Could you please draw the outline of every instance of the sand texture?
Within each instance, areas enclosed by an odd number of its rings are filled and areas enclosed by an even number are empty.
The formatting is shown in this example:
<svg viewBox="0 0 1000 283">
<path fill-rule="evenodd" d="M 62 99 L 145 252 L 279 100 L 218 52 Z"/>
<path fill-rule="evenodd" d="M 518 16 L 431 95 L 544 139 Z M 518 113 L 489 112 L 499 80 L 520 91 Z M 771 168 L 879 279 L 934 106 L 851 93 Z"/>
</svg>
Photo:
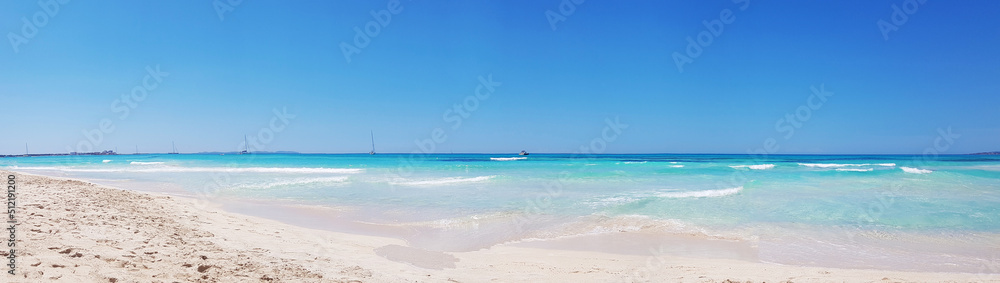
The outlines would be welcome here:
<svg viewBox="0 0 1000 283">
<path fill-rule="evenodd" d="M 412 282 L 725 282 L 927 282 L 1000 282 L 1000 274 L 931 273 L 790 266 L 736 260 L 689 258 L 664 255 L 640 256 L 593 252 L 530 248 L 502 245 L 474 252 L 446 253 L 415 249 L 398 239 L 348 234 L 302 228 L 270 220 L 226 212 L 202 200 L 117 189 L 69 179 L 5 172 L 17 175 L 18 191 L 17 275 L 3 274 L 3 282 Z"/>
</svg>

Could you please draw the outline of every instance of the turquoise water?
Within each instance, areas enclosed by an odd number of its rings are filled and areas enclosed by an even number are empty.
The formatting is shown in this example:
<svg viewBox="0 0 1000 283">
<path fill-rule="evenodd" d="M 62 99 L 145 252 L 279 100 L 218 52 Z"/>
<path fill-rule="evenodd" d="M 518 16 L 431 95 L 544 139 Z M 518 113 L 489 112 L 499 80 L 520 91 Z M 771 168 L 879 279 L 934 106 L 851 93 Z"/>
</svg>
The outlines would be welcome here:
<svg viewBox="0 0 1000 283">
<path fill-rule="evenodd" d="M 893 155 L 781 155 L 762 158 L 745 155 L 608 155 L 586 156 L 544 154 L 525 156 L 488 154 L 380 155 L 255 154 L 251 155 L 144 155 L 2 158 L 1 168 L 30 173 L 73 177 L 143 189 L 154 183 L 175 188 L 173 192 L 201 198 L 243 200 L 331 207 L 346 211 L 354 222 L 431 231 L 408 239 L 413 244 L 440 250 L 468 250 L 506 242 L 617 232 L 669 233 L 749 241 L 761 246 L 761 260 L 781 262 L 802 260 L 775 242 L 815 246 L 813 240 L 832 245 L 829 250 L 817 250 L 837 262 L 857 258 L 846 248 L 863 246 L 897 256 L 934 244 L 919 256 L 941 256 L 941 262 L 929 260 L 889 266 L 902 269 L 938 268 L 980 262 L 1000 254 L 1000 184 L 1000 156 L 944 155 L 930 159 L 919 156 Z M 861 260 L 847 267 L 883 267 L 878 260 Z M 464 239 L 459 246 L 454 239 Z"/>
</svg>

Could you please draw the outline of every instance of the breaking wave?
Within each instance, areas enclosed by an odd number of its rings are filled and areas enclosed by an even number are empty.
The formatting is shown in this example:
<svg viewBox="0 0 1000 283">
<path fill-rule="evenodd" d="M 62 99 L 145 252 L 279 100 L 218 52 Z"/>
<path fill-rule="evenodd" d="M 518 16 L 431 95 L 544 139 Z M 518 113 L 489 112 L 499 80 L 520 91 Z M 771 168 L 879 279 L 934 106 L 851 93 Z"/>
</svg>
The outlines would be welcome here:
<svg viewBox="0 0 1000 283">
<path fill-rule="evenodd" d="M 933 172 L 933 171 L 925 169 L 921 169 L 908 167 L 900 167 L 903 171 L 907 173 L 920 174 L 927 174 Z"/>
<path fill-rule="evenodd" d="M 696 191 L 678 192 L 665 192 L 657 194 L 658 197 L 671 198 L 691 198 L 714 197 L 721 197 L 736 194 L 743 190 L 742 186 L 736 188 L 713 190 Z"/>
<path fill-rule="evenodd" d="M 466 178 L 458 177 L 454 177 L 435 179 L 414 181 L 396 182 L 390 182 L 395 185 L 414 186 L 423 186 L 446 185 L 460 183 L 473 183 L 485 181 L 492 179 L 497 176 L 479 176 L 477 177 L 470 177 Z"/>
<path fill-rule="evenodd" d="M 298 186 L 316 184 L 343 184 L 348 180 L 348 176 L 338 176 L 334 177 L 306 178 L 278 181 L 273 180 L 259 183 L 247 183 L 234 185 L 233 188 L 246 189 L 269 189 L 277 187 L 292 186 Z"/>
<path fill-rule="evenodd" d="M 309 173 L 313 174 L 318 173 L 333 173 L 337 174 L 356 173 L 361 173 L 365 169 L 343 168 L 309 168 L 305 167 L 295 168 L 273 167 L 163 167 L 141 168 L 124 167 L 120 168 L 83 168 L 61 167 L 19 167 L 15 166 L 11 169 L 40 170 L 53 170 L 69 172 L 124 172 L 147 173 L 211 173 L 215 172 L 222 173 Z"/>
<path fill-rule="evenodd" d="M 737 169 L 746 168 L 754 170 L 765 170 L 774 168 L 776 166 L 773 164 L 759 164 L 757 165 L 738 165 L 728 166 L 735 169 Z"/>
<path fill-rule="evenodd" d="M 806 163 L 797 163 L 798 165 L 816 168 L 835 168 L 855 166 L 869 166 L 876 165 L 878 166 L 893 167 L 897 165 L 894 163 L 889 163 L 867 164 L 834 164 L 836 163 L 828 164 Z"/>
<path fill-rule="evenodd" d="M 839 168 L 835 170 L 837 171 L 841 171 L 856 172 L 865 172 L 872 171 L 875 169 L 871 168 L 862 169 L 844 168 Z"/>
<path fill-rule="evenodd" d="M 528 158 L 526 157 L 508 157 L 504 158 L 498 157 L 491 157 L 490 159 L 494 161 L 506 161 L 523 160 Z"/>
</svg>

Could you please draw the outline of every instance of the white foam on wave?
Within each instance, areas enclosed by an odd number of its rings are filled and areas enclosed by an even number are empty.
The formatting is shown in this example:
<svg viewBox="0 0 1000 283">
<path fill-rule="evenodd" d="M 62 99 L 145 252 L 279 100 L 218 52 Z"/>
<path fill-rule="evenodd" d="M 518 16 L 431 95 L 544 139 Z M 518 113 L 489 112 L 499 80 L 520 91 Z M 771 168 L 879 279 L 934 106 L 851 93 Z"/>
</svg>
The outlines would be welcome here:
<svg viewBox="0 0 1000 283">
<path fill-rule="evenodd" d="M 454 177 L 435 179 L 414 181 L 394 182 L 390 182 L 395 185 L 414 186 L 426 186 L 443 185 L 447 185 L 459 183 L 472 183 L 486 181 L 492 179 L 497 176 L 492 175 L 490 176 L 483 176 L 463 178 L 461 177 Z"/>
<path fill-rule="evenodd" d="M 277 187 L 290 186 L 299 186 L 315 184 L 345 184 L 348 179 L 348 176 L 337 176 L 333 177 L 303 178 L 280 181 L 271 181 L 259 183 L 249 183 L 237 184 L 232 188 L 247 189 L 269 189 Z"/>
<path fill-rule="evenodd" d="M 872 171 L 875 169 L 871 168 L 860 169 L 848 168 L 839 168 L 835 170 L 837 171 L 841 171 L 856 172 L 865 172 Z"/>
<path fill-rule="evenodd" d="M 869 163 L 861 164 L 828 164 L 806 163 L 798 163 L 798 165 L 803 166 L 818 168 L 831 168 L 848 167 L 857 166 L 855 167 L 876 165 L 880 166 L 893 167 L 897 165 L 894 163 L 890 163 L 868 164 Z"/>
<path fill-rule="evenodd" d="M 164 162 L 147 162 L 133 161 L 129 163 L 132 165 L 153 165 L 164 164 Z"/>
<path fill-rule="evenodd" d="M 112 160 L 102 160 L 102 163 L 108 163 L 112 162 Z"/>
<path fill-rule="evenodd" d="M 671 198 L 691 198 L 714 197 L 721 197 L 736 194 L 743 190 L 742 186 L 736 188 L 713 190 L 696 191 L 676 192 L 665 192 L 657 194 L 658 197 Z"/>
<path fill-rule="evenodd" d="M 975 166 L 969 166 L 964 168 L 971 169 L 979 170 L 996 171 L 1000 171 L 1000 165 L 979 165 Z"/>
<path fill-rule="evenodd" d="M 799 163 L 797 164 L 801 166 L 824 168 L 844 167 L 851 166 L 865 166 L 861 164 L 817 164 L 803 163 Z"/>
<path fill-rule="evenodd" d="M 132 172 L 137 173 L 307 173 L 311 174 L 320 173 L 346 174 L 353 173 L 361 173 L 365 169 L 343 168 L 312 168 L 302 167 L 298 168 L 272 167 L 164 167 L 142 168 L 127 167 L 119 168 L 105 168 L 95 169 L 83 168 L 61 167 L 15 167 L 12 169 L 37 170 L 55 170 L 69 172 L 121 172 L 128 173 Z"/>
<path fill-rule="evenodd" d="M 401 227 L 429 227 L 447 230 L 457 229 L 478 228 L 480 224 L 497 223 L 508 223 L 513 219 L 519 219 L 525 216 L 521 211 L 498 211 L 500 212 L 484 213 L 431 220 L 410 222 L 400 222 L 396 221 L 390 222 L 381 222 L 357 221 L 358 223 L 384 226 Z"/>
<path fill-rule="evenodd" d="M 722 197 L 736 194 L 742 191 L 744 187 L 740 186 L 735 188 L 712 190 L 688 191 L 656 192 L 645 192 L 614 196 L 588 202 L 590 207 L 595 209 L 629 204 L 645 200 L 652 197 L 677 199 L 680 198 L 699 198 Z"/>
<path fill-rule="evenodd" d="M 624 162 L 624 164 L 644 164 L 648 162 L 646 161 L 628 161 Z"/>
<path fill-rule="evenodd" d="M 907 173 L 920 174 L 927 174 L 933 172 L 933 171 L 925 169 L 921 169 L 908 167 L 900 167 L 903 171 Z"/>
<path fill-rule="evenodd" d="M 681 168 L 685 166 L 683 165 L 672 165 L 669 167 L 676 168 Z"/>
<path fill-rule="evenodd" d="M 528 158 L 526 157 L 509 157 L 505 158 L 497 157 L 491 157 L 490 159 L 494 161 L 506 161 L 523 160 Z"/>
<path fill-rule="evenodd" d="M 773 164 L 759 164 L 757 165 L 738 165 L 728 166 L 735 169 L 737 169 L 746 168 L 754 170 L 765 170 L 774 168 L 776 166 Z"/>
<path fill-rule="evenodd" d="M 626 204 L 638 201 L 642 198 L 641 197 L 629 196 L 616 196 L 614 197 L 609 197 L 594 201 L 589 202 L 589 206 L 592 208 L 597 208 L 613 206 Z"/>
</svg>

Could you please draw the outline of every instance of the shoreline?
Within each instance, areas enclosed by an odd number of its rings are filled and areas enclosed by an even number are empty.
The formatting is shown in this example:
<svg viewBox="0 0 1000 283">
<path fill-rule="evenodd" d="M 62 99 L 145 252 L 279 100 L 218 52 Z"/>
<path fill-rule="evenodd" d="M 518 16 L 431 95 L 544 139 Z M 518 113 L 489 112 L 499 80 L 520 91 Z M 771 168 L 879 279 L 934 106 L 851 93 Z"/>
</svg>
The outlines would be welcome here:
<svg viewBox="0 0 1000 283">
<path fill-rule="evenodd" d="M 504 244 L 470 252 L 435 252 L 409 247 L 405 240 L 305 228 L 269 219 L 225 211 L 218 205 L 197 199 L 152 192 L 121 189 L 68 178 L 13 172 L 18 178 L 18 264 L 15 282 L 40 280 L 105 281 L 117 280 L 134 281 L 214 281 L 235 278 L 264 281 L 373 282 L 418 281 L 422 282 L 543 281 L 615 282 L 654 281 L 688 282 L 759 281 L 951 281 L 1000 282 L 1000 274 L 983 274 L 828 268 L 784 265 L 722 258 L 683 257 L 665 253 L 646 256 L 552 248 L 556 241 L 544 245 Z M 984 266 L 995 273 L 997 267 Z M 565 245 L 580 245 L 570 240 Z M 12 172 L 3 169 L 4 176 Z"/>
</svg>

